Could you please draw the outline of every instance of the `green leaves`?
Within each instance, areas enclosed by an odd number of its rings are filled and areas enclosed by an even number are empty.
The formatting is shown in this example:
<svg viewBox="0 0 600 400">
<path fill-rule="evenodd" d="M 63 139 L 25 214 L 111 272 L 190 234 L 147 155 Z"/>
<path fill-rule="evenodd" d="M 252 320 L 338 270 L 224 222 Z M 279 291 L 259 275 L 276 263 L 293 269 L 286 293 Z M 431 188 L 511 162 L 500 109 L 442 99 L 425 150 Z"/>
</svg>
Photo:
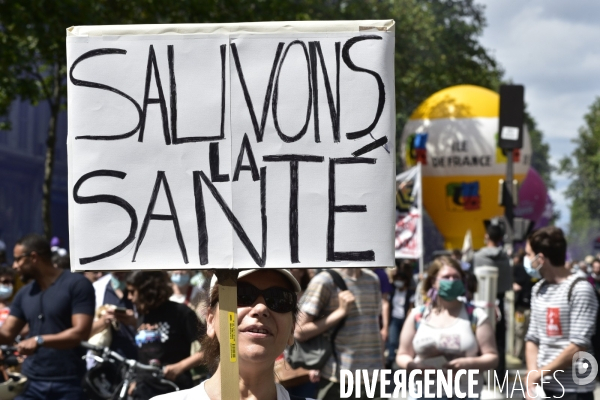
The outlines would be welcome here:
<svg viewBox="0 0 600 400">
<path fill-rule="evenodd" d="M 571 181 L 565 193 L 566 197 L 572 200 L 571 208 L 570 237 L 571 242 L 582 252 L 581 257 L 591 253 L 592 240 L 600 233 L 600 111 L 600 97 L 598 97 L 590 107 L 589 111 L 584 117 L 585 124 L 579 130 L 578 136 L 573 141 L 577 146 L 571 155 L 563 158 L 560 162 L 559 171 L 570 177 Z"/>
<path fill-rule="evenodd" d="M 18 98 L 35 103 L 47 101 L 53 113 L 66 105 L 66 27 L 77 25 L 145 24 L 165 23 L 246 22 L 259 21 L 396 19 L 395 66 L 395 86 L 397 114 L 397 137 L 414 109 L 425 99 L 441 89 L 458 84 L 473 84 L 497 90 L 503 73 L 495 59 L 478 42 L 485 25 L 484 8 L 473 0 L 293 0 L 134 0 L 0 0 L 0 117 L 7 114 L 11 103 Z M 547 164 L 547 145 L 543 145 L 539 131 L 534 141 L 534 152 L 540 151 L 540 156 L 534 156 L 534 164 L 543 177 L 549 179 L 550 168 Z M 398 161 L 399 170 L 403 165 Z"/>
</svg>

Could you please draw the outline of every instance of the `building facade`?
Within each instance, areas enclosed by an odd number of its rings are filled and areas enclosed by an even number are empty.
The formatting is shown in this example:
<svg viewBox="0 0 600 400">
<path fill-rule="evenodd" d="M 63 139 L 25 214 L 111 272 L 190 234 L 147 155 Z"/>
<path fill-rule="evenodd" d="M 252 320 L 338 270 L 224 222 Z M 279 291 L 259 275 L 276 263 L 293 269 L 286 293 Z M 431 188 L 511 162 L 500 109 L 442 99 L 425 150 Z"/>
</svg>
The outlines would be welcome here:
<svg viewBox="0 0 600 400">
<path fill-rule="evenodd" d="M 27 102 L 15 101 L 12 106 L 9 116 L 12 125 L 10 131 L 0 131 L 0 238 L 7 246 L 8 259 L 12 259 L 12 247 L 19 238 L 28 233 L 43 233 L 42 212 L 42 191 L 47 132 L 50 115 L 49 106 L 44 101 L 36 107 Z M 52 235 L 61 238 L 61 247 L 68 247 L 68 218 L 67 151 L 66 145 L 67 131 L 66 111 L 59 116 L 58 124 L 53 181 L 51 199 Z"/>
</svg>

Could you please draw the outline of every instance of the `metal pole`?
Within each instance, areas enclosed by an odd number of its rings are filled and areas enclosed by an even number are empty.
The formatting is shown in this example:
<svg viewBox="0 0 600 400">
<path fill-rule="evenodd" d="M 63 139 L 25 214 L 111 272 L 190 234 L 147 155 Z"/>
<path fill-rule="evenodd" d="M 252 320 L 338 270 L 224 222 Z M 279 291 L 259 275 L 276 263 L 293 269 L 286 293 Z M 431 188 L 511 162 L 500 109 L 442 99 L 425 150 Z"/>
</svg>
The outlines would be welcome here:
<svg viewBox="0 0 600 400">
<path fill-rule="evenodd" d="M 506 196 L 503 197 L 505 210 L 505 217 L 508 225 L 507 234 L 507 239 L 506 243 L 510 243 L 512 247 L 513 235 L 513 226 L 514 212 L 513 195 L 514 197 L 513 188 L 514 173 L 513 168 L 513 149 L 507 149 L 506 152 L 507 157 L 506 174 L 506 178 L 504 184 L 505 192 Z"/>
<path fill-rule="evenodd" d="M 505 213 L 505 217 L 508 225 L 506 234 L 507 238 L 505 245 L 506 250 L 512 253 L 514 244 L 514 199 L 517 194 L 513 181 L 514 180 L 513 159 L 514 149 L 507 149 L 507 162 L 505 186 L 507 195 L 504 199 Z M 504 304 L 504 309 L 500 310 L 506 322 L 506 331 L 504 332 L 506 344 L 504 351 L 512 355 L 514 346 L 514 295 L 511 288 L 505 293 Z M 499 356 L 506 358 L 506 354 L 499 354 Z"/>
</svg>

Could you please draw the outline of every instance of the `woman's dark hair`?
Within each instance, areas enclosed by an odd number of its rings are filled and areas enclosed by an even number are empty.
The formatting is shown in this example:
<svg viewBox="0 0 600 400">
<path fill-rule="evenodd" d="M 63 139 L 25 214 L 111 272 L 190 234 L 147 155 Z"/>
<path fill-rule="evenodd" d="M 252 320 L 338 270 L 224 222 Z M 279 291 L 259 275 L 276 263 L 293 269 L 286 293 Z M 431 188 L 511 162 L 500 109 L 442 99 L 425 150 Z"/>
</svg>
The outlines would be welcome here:
<svg viewBox="0 0 600 400">
<path fill-rule="evenodd" d="M 217 370 L 220 360 L 220 345 L 217 336 L 210 337 L 209 335 L 204 335 L 201 340 L 201 348 L 204 353 L 204 359 L 208 367 L 211 374 L 212 374 Z M 215 284 L 209 291 L 209 298 L 207 302 L 207 307 L 208 309 L 206 315 L 209 312 L 215 313 L 218 300 L 218 295 L 219 285 Z"/>
<path fill-rule="evenodd" d="M 128 276 L 126 281 L 127 285 L 133 286 L 138 292 L 138 302 L 137 309 L 141 314 L 145 314 L 168 301 L 173 292 L 171 285 L 171 281 L 167 272 L 161 271 L 134 271 Z"/>
<path fill-rule="evenodd" d="M 213 374 L 217 369 L 220 362 L 220 345 L 217 336 L 210 337 L 209 335 L 204 335 L 201 340 L 201 347 L 204 354 L 204 359 L 211 374 Z M 207 315 L 209 311 L 214 314 L 216 311 L 216 307 L 219 301 L 219 284 L 217 283 L 210 290 L 208 299 L 206 302 L 208 305 Z M 296 323 L 299 310 L 297 303 L 295 308 L 292 312 L 294 326 Z M 217 320 L 216 326 L 219 330 L 219 325 Z"/>
</svg>

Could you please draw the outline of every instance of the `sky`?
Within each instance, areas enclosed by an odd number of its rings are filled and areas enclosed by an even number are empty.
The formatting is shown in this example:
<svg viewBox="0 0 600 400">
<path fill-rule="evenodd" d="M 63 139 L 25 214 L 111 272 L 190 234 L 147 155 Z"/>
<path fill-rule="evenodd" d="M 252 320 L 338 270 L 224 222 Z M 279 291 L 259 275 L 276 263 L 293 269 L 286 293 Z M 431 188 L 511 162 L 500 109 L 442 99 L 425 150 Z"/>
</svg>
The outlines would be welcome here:
<svg viewBox="0 0 600 400">
<path fill-rule="evenodd" d="M 583 117 L 596 97 L 600 95 L 600 0 L 478 0 L 479 4 L 485 5 L 487 24 L 480 41 L 499 63 L 505 72 L 504 78 L 525 86 L 525 99 L 528 110 L 537 122 L 539 128 L 544 134 L 545 141 L 550 145 L 551 163 L 557 165 L 561 158 L 572 153 L 575 147 L 571 140 L 577 136 L 578 129 L 583 125 Z M 568 205 L 563 192 L 569 182 L 568 177 L 553 174 L 556 187 L 550 194 L 562 216 L 556 224 L 566 229 L 570 219 Z"/>
</svg>

